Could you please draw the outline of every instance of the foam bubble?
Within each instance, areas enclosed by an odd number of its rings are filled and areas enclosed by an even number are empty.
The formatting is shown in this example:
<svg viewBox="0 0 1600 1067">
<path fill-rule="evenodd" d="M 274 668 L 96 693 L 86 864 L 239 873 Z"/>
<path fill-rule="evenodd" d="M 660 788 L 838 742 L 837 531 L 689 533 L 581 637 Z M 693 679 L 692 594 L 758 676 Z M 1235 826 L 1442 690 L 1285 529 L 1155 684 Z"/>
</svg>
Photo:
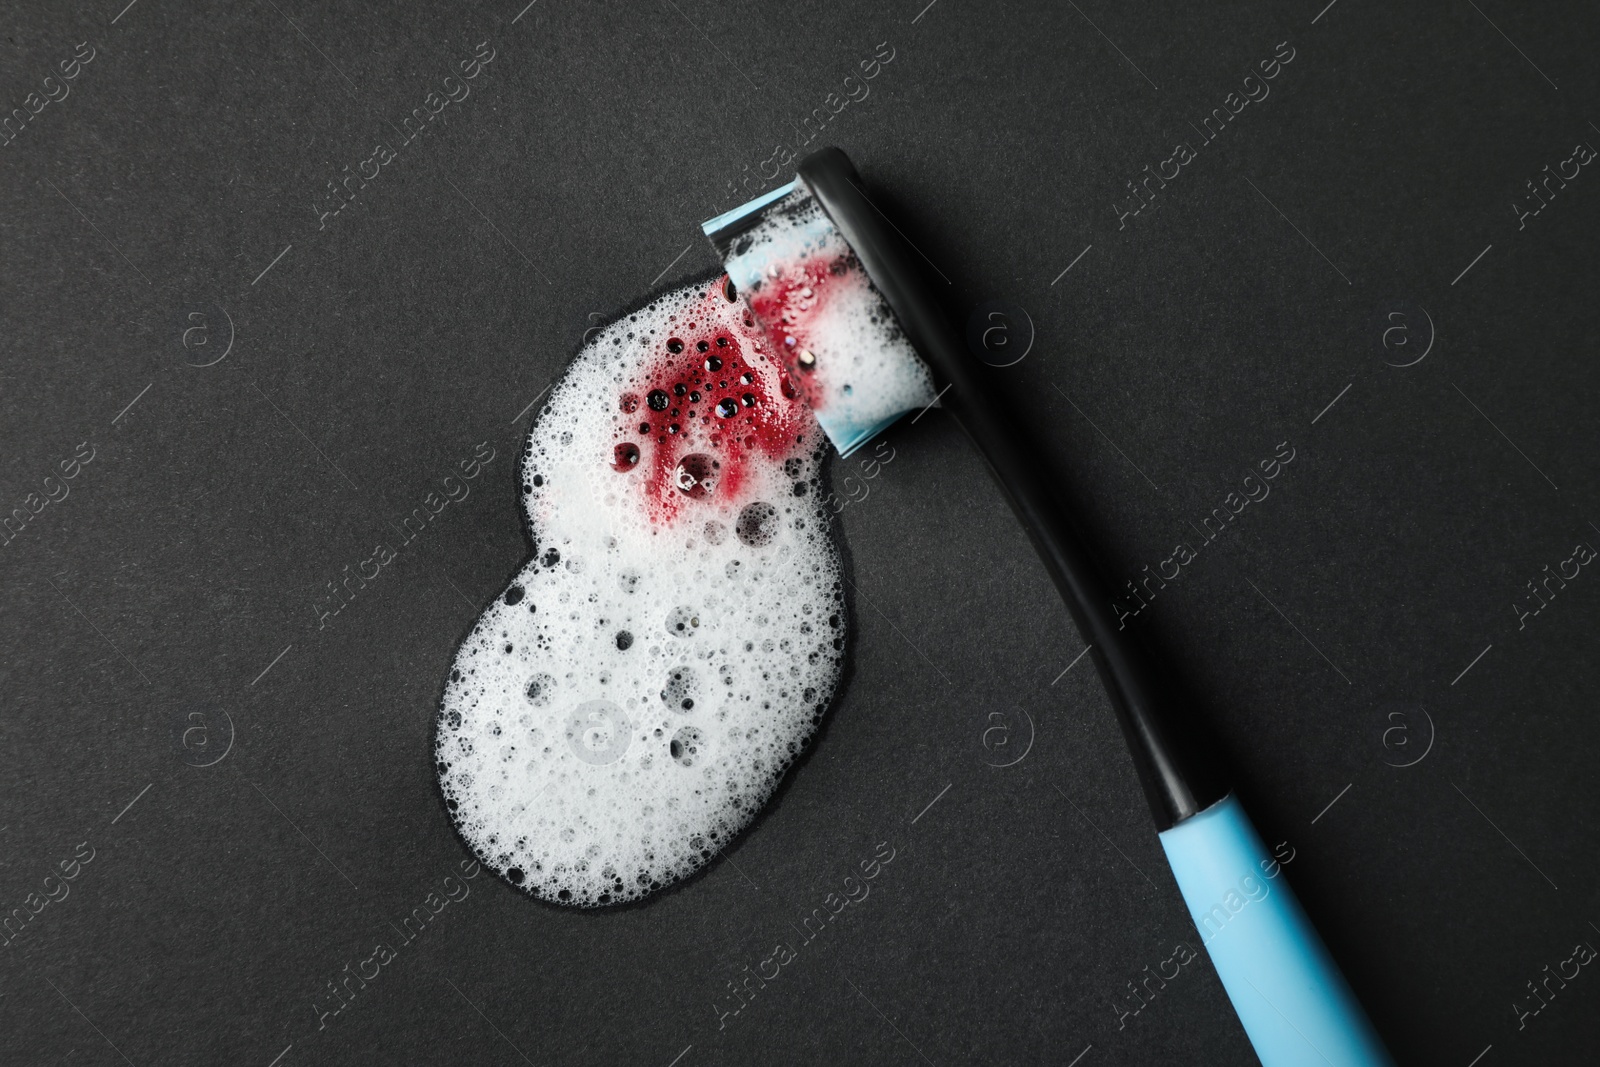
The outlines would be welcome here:
<svg viewBox="0 0 1600 1067">
<path fill-rule="evenodd" d="M 459 833 L 483 863 L 525 890 L 549 901 L 592 907 L 635 899 L 697 870 L 755 816 L 812 734 L 840 679 L 845 611 L 837 547 L 813 500 L 823 437 L 745 308 L 718 278 L 676 291 L 602 329 L 582 349 L 535 422 L 522 465 L 525 511 L 537 550 L 459 648 L 443 697 L 436 737 L 439 783 Z"/>
</svg>

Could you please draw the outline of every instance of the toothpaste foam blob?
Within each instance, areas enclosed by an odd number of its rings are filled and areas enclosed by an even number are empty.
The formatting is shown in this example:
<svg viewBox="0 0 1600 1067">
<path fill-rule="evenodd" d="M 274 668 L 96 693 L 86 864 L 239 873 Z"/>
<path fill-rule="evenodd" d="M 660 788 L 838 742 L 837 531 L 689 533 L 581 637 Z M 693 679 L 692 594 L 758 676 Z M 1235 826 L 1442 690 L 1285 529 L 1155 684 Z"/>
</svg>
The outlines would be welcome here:
<svg viewBox="0 0 1600 1067">
<path fill-rule="evenodd" d="M 440 787 L 458 832 L 481 861 L 514 884 L 547 901 L 591 907 L 633 900 L 682 878 L 703 865 L 755 816 L 818 725 L 842 673 L 845 619 L 841 566 L 830 528 L 814 501 L 825 443 L 810 411 L 732 284 L 724 276 L 679 289 L 608 325 L 585 344 L 535 421 L 521 468 L 526 514 L 536 549 L 507 590 L 484 612 L 456 654 L 442 700 L 435 745 Z"/>
</svg>

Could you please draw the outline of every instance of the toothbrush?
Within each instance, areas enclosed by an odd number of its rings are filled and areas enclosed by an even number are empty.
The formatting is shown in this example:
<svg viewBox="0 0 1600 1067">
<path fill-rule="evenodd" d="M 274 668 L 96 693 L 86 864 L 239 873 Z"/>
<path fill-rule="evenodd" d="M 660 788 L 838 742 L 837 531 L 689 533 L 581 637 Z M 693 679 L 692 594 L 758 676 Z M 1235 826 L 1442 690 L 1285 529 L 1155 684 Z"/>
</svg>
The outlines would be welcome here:
<svg viewBox="0 0 1600 1067">
<path fill-rule="evenodd" d="M 1115 618 L 1110 590 L 1048 472 L 986 387 L 987 369 L 968 353 L 923 275 L 922 256 L 866 195 L 851 161 L 838 148 L 826 148 L 801 161 L 796 180 L 702 224 L 735 285 L 831 441 L 845 456 L 902 416 L 938 401 L 977 447 L 1032 542 L 1085 640 L 1119 719 L 1171 869 L 1218 974 L 1263 1067 L 1318 1063 L 1334 1067 L 1380 1067 L 1393 1061 L 1231 788 L 1215 754 L 1141 642 Z"/>
</svg>

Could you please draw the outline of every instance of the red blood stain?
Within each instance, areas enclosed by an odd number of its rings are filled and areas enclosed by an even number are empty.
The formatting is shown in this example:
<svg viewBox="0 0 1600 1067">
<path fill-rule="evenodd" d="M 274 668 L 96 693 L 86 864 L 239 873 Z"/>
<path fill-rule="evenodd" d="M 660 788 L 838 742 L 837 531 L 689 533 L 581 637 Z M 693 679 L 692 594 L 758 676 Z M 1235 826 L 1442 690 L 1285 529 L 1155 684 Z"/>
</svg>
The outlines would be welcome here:
<svg viewBox="0 0 1600 1067">
<path fill-rule="evenodd" d="M 754 464 L 779 462 L 793 454 L 813 422 L 782 368 L 765 354 L 771 350 L 742 303 L 730 302 L 724 294 L 724 279 L 717 279 L 699 302 L 677 316 L 669 335 L 659 339 L 643 380 L 620 397 L 615 456 L 620 458 L 632 445 L 640 451 L 639 461 L 624 465 L 612 462 L 617 477 L 641 479 L 651 520 L 666 526 L 681 516 L 738 499 Z"/>
<path fill-rule="evenodd" d="M 817 255 L 785 266 L 782 275 L 763 279 L 760 286 L 744 295 L 787 377 L 782 384 L 784 395 L 805 400 L 812 410 L 819 410 L 824 401 L 819 389 L 812 384 L 811 370 L 806 366 L 803 354 L 809 350 L 809 324 L 816 319 L 834 291 L 849 276 L 850 264 L 845 257 Z"/>
</svg>

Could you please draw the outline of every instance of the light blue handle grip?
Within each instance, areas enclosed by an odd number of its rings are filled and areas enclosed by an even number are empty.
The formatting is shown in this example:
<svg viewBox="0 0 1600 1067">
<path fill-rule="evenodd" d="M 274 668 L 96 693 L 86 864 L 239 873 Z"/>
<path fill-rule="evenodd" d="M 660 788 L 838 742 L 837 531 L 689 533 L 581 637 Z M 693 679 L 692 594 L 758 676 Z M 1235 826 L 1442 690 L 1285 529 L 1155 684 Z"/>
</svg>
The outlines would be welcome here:
<svg viewBox="0 0 1600 1067">
<path fill-rule="evenodd" d="M 1232 793 L 1211 807 L 1159 835 L 1181 891 L 1225 989 L 1263 1066 L 1392 1067 L 1392 1060 L 1236 797 Z"/>
</svg>

